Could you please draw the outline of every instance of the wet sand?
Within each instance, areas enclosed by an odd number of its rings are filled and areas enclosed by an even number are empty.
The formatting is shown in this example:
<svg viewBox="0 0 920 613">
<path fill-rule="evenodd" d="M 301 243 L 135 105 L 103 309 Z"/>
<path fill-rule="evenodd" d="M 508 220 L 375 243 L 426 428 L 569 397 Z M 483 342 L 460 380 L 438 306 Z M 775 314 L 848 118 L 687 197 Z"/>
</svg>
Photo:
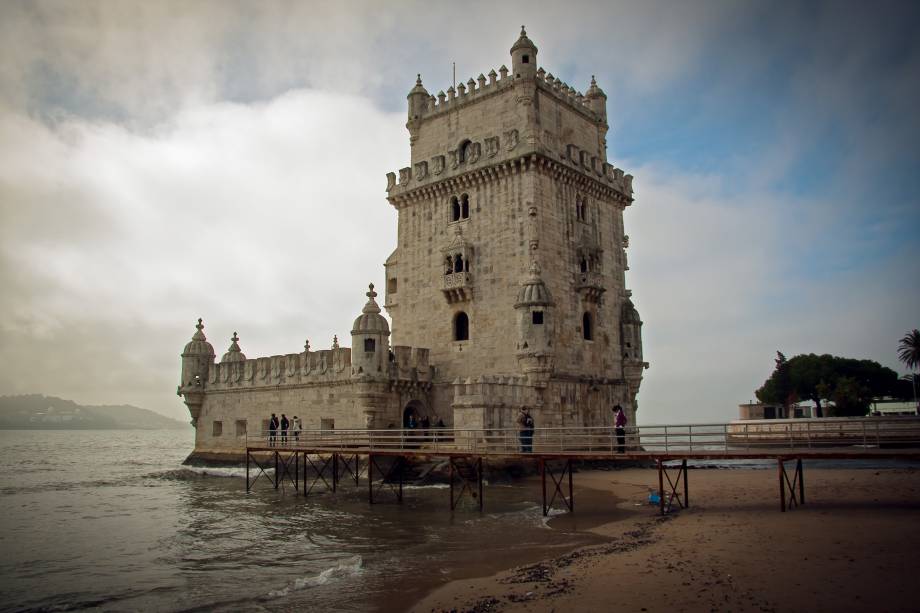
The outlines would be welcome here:
<svg viewBox="0 0 920 613">
<path fill-rule="evenodd" d="M 657 470 L 641 469 L 576 473 L 576 515 L 553 518 L 551 527 L 587 529 L 608 540 L 486 577 L 451 581 L 416 604 L 411 611 L 614 611 L 918 611 L 920 604 L 915 583 L 920 567 L 920 470 L 913 468 L 875 469 L 805 469 L 807 504 L 781 514 L 776 470 L 689 470 L 690 507 L 662 518 L 646 501 L 649 488 L 657 488 Z"/>
</svg>

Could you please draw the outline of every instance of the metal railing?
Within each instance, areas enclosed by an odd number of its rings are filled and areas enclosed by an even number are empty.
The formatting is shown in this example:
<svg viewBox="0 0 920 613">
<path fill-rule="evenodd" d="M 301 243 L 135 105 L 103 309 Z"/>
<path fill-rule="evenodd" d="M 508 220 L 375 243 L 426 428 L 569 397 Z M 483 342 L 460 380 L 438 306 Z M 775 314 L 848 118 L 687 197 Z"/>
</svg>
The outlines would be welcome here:
<svg viewBox="0 0 920 613">
<path fill-rule="evenodd" d="M 867 450 L 886 447 L 920 448 L 920 417 L 894 417 L 896 418 L 804 419 L 713 424 L 645 425 L 626 428 L 622 444 L 612 427 L 571 427 L 535 428 L 530 441 L 519 429 L 469 429 L 461 428 L 316 430 L 263 432 L 245 437 L 247 447 L 320 450 L 358 449 L 387 451 L 406 450 L 421 452 L 464 452 L 481 455 L 519 453 L 528 448 L 534 453 L 549 454 L 593 453 L 607 455 L 621 451 L 632 454 L 643 453 L 718 452 L 722 453 L 822 449 Z"/>
</svg>

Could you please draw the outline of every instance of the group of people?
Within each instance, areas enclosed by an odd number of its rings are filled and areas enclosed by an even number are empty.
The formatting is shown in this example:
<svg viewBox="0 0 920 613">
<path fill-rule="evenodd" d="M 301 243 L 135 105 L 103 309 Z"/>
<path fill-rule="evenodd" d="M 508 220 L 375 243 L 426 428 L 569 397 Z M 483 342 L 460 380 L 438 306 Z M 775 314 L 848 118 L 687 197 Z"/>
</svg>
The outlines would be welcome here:
<svg viewBox="0 0 920 613">
<path fill-rule="evenodd" d="M 529 411 L 529 408 L 525 406 L 520 409 L 517 421 L 519 428 L 520 449 L 522 453 L 532 453 L 532 449 L 535 426 L 535 422 Z M 614 430 L 617 443 L 617 453 L 625 453 L 626 449 L 626 427 L 628 422 L 626 414 L 621 405 L 617 404 L 612 408 L 614 415 Z"/>
<path fill-rule="evenodd" d="M 288 442 L 288 436 L 290 431 L 295 442 L 299 441 L 300 435 L 303 429 L 301 419 L 295 415 L 289 420 L 283 412 L 280 419 L 272 412 L 269 424 L 269 433 L 268 437 L 269 445 L 273 446 L 278 444 L 278 432 L 280 429 L 281 444 L 285 446 Z"/>
</svg>

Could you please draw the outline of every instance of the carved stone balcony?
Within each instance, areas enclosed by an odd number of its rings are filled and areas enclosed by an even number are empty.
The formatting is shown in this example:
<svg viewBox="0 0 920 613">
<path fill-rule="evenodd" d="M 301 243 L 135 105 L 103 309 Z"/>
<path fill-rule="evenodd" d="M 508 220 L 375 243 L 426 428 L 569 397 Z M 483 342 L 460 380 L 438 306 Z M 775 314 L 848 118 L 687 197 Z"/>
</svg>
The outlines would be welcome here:
<svg viewBox="0 0 920 613">
<path fill-rule="evenodd" d="M 450 304 L 472 300 L 472 275 L 468 272 L 459 272 L 442 275 L 442 291 Z"/>
<path fill-rule="evenodd" d="M 597 302 L 601 295 L 606 289 L 603 285 L 603 276 L 598 272 L 581 272 L 576 274 L 576 290 L 582 294 L 588 302 Z"/>
</svg>

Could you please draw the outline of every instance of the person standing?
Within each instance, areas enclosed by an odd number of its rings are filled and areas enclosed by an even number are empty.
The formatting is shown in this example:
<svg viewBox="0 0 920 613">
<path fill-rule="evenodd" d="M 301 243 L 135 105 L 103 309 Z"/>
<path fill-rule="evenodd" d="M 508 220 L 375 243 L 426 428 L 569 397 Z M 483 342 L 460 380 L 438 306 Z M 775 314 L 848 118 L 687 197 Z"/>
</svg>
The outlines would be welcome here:
<svg viewBox="0 0 920 613">
<path fill-rule="evenodd" d="M 290 424 L 288 419 L 285 414 L 282 414 L 280 423 L 281 429 L 281 441 L 282 445 L 286 445 L 287 441 L 287 435 Z"/>
<path fill-rule="evenodd" d="M 272 412 L 269 424 L 269 445 L 273 447 L 276 443 L 277 430 L 279 424 L 277 416 Z"/>
<path fill-rule="evenodd" d="M 625 431 L 627 423 L 627 417 L 620 404 L 616 404 L 613 409 L 614 413 L 614 423 L 618 449 L 618 453 L 625 453 Z"/>
<path fill-rule="evenodd" d="M 518 419 L 520 444 L 522 453 L 528 453 L 532 452 L 532 443 L 535 423 L 527 407 L 521 407 Z"/>
<path fill-rule="evenodd" d="M 302 422 L 300 418 L 295 415 L 292 419 L 292 427 L 293 435 L 295 443 L 299 441 L 299 437 L 302 431 Z"/>
</svg>

